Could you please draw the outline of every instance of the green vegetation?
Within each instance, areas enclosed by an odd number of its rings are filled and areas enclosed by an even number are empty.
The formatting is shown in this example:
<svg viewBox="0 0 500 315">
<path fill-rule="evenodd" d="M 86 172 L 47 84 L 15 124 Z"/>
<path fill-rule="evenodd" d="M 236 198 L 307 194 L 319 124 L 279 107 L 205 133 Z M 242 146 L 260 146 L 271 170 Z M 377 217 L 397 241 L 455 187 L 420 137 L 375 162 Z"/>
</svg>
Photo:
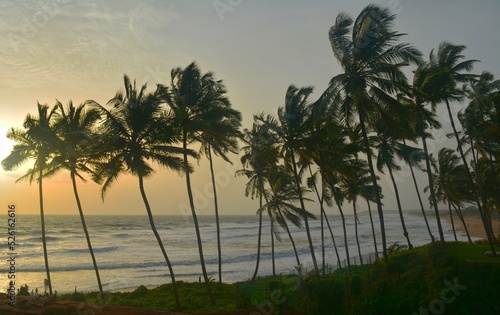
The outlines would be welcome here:
<svg viewBox="0 0 500 315">
<path fill-rule="evenodd" d="M 428 314 L 424 311 L 443 309 L 441 314 L 492 314 L 500 312 L 500 260 L 486 257 L 483 252 L 489 249 L 487 242 L 477 242 L 473 244 L 454 242 L 448 244 L 445 254 L 437 245 L 430 244 L 410 250 L 397 251 L 390 254 L 387 266 L 380 260 L 371 265 L 351 266 L 351 274 L 344 268 L 318 279 L 313 275 L 287 275 L 258 278 L 254 281 L 239 282 L 234 284 L 212 283 L 214 295 L 218 302 L 217 306 L 211 306 L 203 283 L 193 283 L 177 282 L 183 310 L 189 312 L 209 312 L 232 311 L 259 307 L 268 311 L 273 308 L 276 315 L 285 310 L 292 310 L 306 314 Z M 139 307 L 156 310 L 172 311 L 176 309 L 171 283 L 151 289 L 141 286 L 131 292 L 108 294 L 105 303 L 115 305 Z M 85 295 L 86 302 L 95 304 L 98 300 L 97 291 Z M 82 301 L 82 293 L 62 295 L 63 299 Z"/>
</svg>

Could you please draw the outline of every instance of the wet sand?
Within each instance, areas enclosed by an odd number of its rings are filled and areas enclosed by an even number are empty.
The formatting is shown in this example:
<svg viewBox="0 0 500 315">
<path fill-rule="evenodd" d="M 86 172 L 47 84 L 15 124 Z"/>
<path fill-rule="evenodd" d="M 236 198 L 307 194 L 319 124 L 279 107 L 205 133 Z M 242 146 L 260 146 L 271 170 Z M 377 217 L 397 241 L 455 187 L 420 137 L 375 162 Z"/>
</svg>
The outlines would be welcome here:
<svg viewBox="0 0 500 315">
<path fill-rule="evenodd" d="M 467 228 L 471 237 L 476 237 L 486 239 L 486 234 L 480 215 L 476 209 L 466 209 L 462 210 Z M 496 213 L 492 215 L 492 226 L 494 234 L 496 238 L 500 237 L 500 215 Z M 457 231 L 460 231 L 461 234 L 466 235 L 465 230 L 461 221 L 455 211 L 453 211 L 453 218 L 455 226 Z M 445 220 L 449 224 L 451 224 L 449 213 L 444 214 L 444 211 L 441 215 L 441 218 Z"/>
</svg>

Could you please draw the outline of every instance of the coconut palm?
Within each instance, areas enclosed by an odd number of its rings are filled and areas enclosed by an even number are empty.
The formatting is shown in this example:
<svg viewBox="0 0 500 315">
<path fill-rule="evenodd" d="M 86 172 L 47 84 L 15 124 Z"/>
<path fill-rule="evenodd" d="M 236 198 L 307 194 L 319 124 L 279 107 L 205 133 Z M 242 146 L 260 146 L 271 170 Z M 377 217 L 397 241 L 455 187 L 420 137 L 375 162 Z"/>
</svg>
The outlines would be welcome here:
<svg viewBox="0 0 500 315">
<path fill-rule="evenodd" d="M 427 139 L 432 139 L 432 135 L 428 130 L 441 128 L 441 123 L 436 120 L 435 110 L 436 104 L 439 100 L 439 95 L 435 91 L 436 85 L 433 79 L 433 68 L 427 63 L 423 63 L 412 73 L 414 74 L 412 88 L 406 95 L 400 94 L 399 99 L 407 110 L 411 111 L 412 115 L 408 115 L 409 125 L 414 133 L 420 137 L 422 143 L 423 153 L 423 157 L 425 161 L 425 171 L 429 182 L 430 202 L 431 206 L 434 210 L 441 244 L 444 245 L 444 237 L 436 195 L 434 188 L 431 164 L 427 143 Z M 431 107 L 431 109 L 426 108 L 426 105 Z"/>
<path fill-rule="evenodd" d="M 321 194 L 318 188 L 318 184 L 319 170 L 313 173 L 310 165 L 308 165 L 310 176 L 307 180 L 307 186 L 314 191 L 317 197 L 320 206 L 321 220 L 320 224 L 321 226 L 322 253 L 322 267 L 323 275 L 327 274 L 326 273 L 325 245 L 324 228 L 324 222 L 326 222 L 327 227 L 329 231 L 332 241 L 337 260 L 337 264 L 340 268 L 341 264 L 340 258 L 332 229 L 327 215 L 324 206 L 326 202 L 331 203 L 331 197 L 328 193 L 328 189 L 325 189 L 325 184 L 322 179 L 322 183 Z"/>
<path fill-rule="evenodd" d="M 437 52 L 432 51 L 430 55 L 430 63 L 435 69 L 436 82 L 438 85 L 438 94 L 441 95 L 441 99 L 446 105 L 453 133 L 457 142 L 457 147 L 463 163 L 466 167 L 466 172 L 471 188 L 473 186 L 474 200 L 478 207 L 486 232 L 487 237 L 493 252 L 495 252 L 493 241 L 494 236 L 487 222 L 487 214 L 481 203 L 479 196 L 482 192 L 478 191 L 479 187 L 475 187 L 474 181 L 465 156 L 460 138 L 456 128 L 453 115 L 450 106 L 450 101 L 462 101 L 464 94 L 460 84 L 470 83 L 474 81 L 477 76 L 469 73 L 463 73 L 463 71 L 470 72 L 477 60 L 464 60 L 465 56 L 462 54 L 466 47 L 462 45 L 454 45 L 448 42 L 442 42 L 439 46 Z"/>
<path fill-rule="evenodd" d="M 303 192 L 301 188 L 302 184 L 298 169 L 297 156 L 305 156 L 305 146 L 304 141 L 307 137 L 309 113 L 311 109 L 308 99 L 314 88 L 310 87 L 304 87 L 299 89 L 291 84 L 287 90 L 285 97 L 285 106 L 278 108 L 278 119 L 268 115 L 265 119 L 260 120 L 275 133 L 280 140 L 281 149 L 286 162 L 291 165 L 293 175 L 300 206 L 302 210 L 302 217 L 308 241 L 314 269 L 318 271 L 318 267 L 309 226 L 309 217 L 308 212 L 305 207 Z"/>
<path fill-rule="evenodd" d="M 269 189 L 266 195 L 266 203 L 259 211 L 267 211 L 271 221 L 271 237 L 281 241 L 281 238 L 273 224 L 275 220 L 282 228 L 286 230 L 294 251 L 298 267 L 300 265 L 300 261 L 295 244 L 287 223 L 287 220 L 297 227 L 302 228 L 302 218 L 303 216 L 302 209 L 293 204 L 299 202 L 299 195 L 304 195 L 305 188 L 301 187 L 301 192 L 297 192 L 295 185 L 293 176 L 288 167 L 282 165 L 268 170 L 267 181 L 269 185 Z M 274 241 L 272 245 L 273 257 L 273 275 L 275 275 L 274 260 Z M 306 215 L 310 218 L 315 218 L 309 211 Z M 311 200 L 303 197 L 304 202 Z"/>
<path fill-rule="evenodd" d="M 225 89 L 222 85 L 217 87 L 220 96 L 219 100 L 219 114 L 212 117 L 214 121 L 205 121 L 207 126 L 202 133 L 202 145 L 200 151 L 203 152 L 209 161 L 214 199 L 214 205 L 216 222 L 217 236 L 218 262 L 218 268 L 219 282 L 222 283 L 222 256 L 220 230 L 219 210 L 215 177 L 213 162 L 212 151 L 217 156 L 221 157 L 225 161 L 232 164 L 228 156 L 228 153 L 238 154 L 238 143 L 237 139 L 241 137 L 240 127 L 242 118 L 240 112 L 230 107 L 229 100 L 224 97 Z"/>
<path fill-rule="evenodd" d="M 270 169 L 278 164 L 279 152 L 276 142 L 277 140 L 270 130 L 258 122 L 258 116 L 254 116 L 254 123 L 251 130 L 245 129 L 243 133 L 243 138 L 244 146 L 240 149 L 243 153 L 241 160 L 244 169 L 237 171 L 237 175 L 245 175 L 249 180 L 246 186 L 245 195 L 253 198 L 259 196 L 259 209 L 263 208 L 263 197 L 266 192 L 265 185 L 266 179 L 266 175 Z M 256 264 L 255 270 L 252 278 L 252 282 L 256 279 L 258 272 L 260 261 L 261 242 L 262 230 L 262 223 L 263 211 L 257 211 L 259 215 L 259 225 L 257 251 Z"/>
<path fill-rule="evenodd" d="M 138 90 L 135 82 L 131 83 L 128 77 L 124 76 L 125 95 L 120 91 L 108 103 L 110 110 L 95 102 L 90 102 L 99 112 L 103 118 L 100 131 L 103 136 L 101 146 L 107 150 L 101 154 L 101 158 L 97 164 L 94 178 L 98 183 L 102 183 L 101 193 L 103 199 L 108 190 L 118 179 L 121 174 L 128 173 L 137 177 L 141 196 L 145 206 L 151 228 L 160 248 L 169 270 L 173 288 L 177 309 L 181 309 L 175 277 L 172 266 L 160 236 L 156 228 L 151 208 L 144 187 L 144 179 L 151 177 L 154 173 L 151 161 L 163 167 L 179 172 L 191 172 L 191 166 L 185 163 L 180 156 L 185 155 L 196 156 L 195 152 L 184 148 L 180 148 L 175 145 L 179 140 L 178 132 L 163 113 L 162 100 L 156 93 L 147 93 L 145 84 Z"/>
<path fill-rule="evenodd" d="M 436 195 L 439 200 L 448 204 L 449 209 L 449 213 L 455 240 L 457 240 L 451 208 L 454 207 L 463 225 L 470 243 L 471 241 L 467 228 L 462 214 L 458 207 L 464 202 L 470 202 L 474 200 L 472 189 L 468 181 L 466 173 L 466 166 L 462 164 L 460 157 L 456 155 L 454 150 L 444 148 L 439 151 L 437 160 L 431 158 L 434 174 L 434 180 Z"/>
<path fill-rule="evenodd" d="M 341 183 L 348 178 L 354 178 L 354 169 L 350 163 L 355 152 L 357 152 L 357 147 L 347 142 L 345 129 L 340 126 L 334 116 L 323 115 L 323 118 L 316 119 L 311 129 L 309 137 L 305 142 L 306 153 L 308 158 L 318 165 L 323 183 L 324 196 L 329 197 L 324 199 L 328 206 L 332 206 L 335 202 L 340 213 L 343 230 L 344 242 L 346 253 L 347 265 L 350 272 L 350 259 L 347 234 L 346 222 L 342 205 L 345 196 L 340 187 Z"/>
<path fill-rule="evenodd" d="M 404 219 L 398 187 L 394 177 L 394 171 L 398 171 L 402 169 L 397 163 L 396 158 L 399 158 L 409 163 L 415 162 L 415 159 L 421 156 L 418 152 L 417 148 L 406 145 L 401 139 L 410 138 L 409 131 L 402 125 L 397 123 L 395 117 L 384 115 L 375 123 L 376 136 L 374 136 L 374 147 L 378 150 L 377 161 L 377 167 L 380 172 L 384 174 L 384 167 L 388 170 L 393 186 L 396 198 L 401 225 L 403 230 L 403 234 L 407 240 L 408 248 L 412 249 L 412 247 Z M 401 115 L 396 119 L 401 119 Z"/>
<path fill-rule="evenodd" d="M 183 149 L 186 150 L 189 144 L 199 142 L 203 142 L 203 138 L 207 139 L 217 136 L 218 129 L 223 123 L 224 116 L 229 108 L 229 101 L 225 95 L 226 90 L 221 80 L 215 80 L 213 72 L 208 72 L 202 75 L 200 68 L 194 61 L 185 68 L 176 68 L 171 71 L 171 82 L 168 89 L 164 86 L 158 86 L 158 90 L 162 97 L 169 107 L 169 115 L 176 125 L 181 131 L 182 136 L 181 139 Z M 207 273 L 203 250 L 202 241 L 199 225 L 194 202 L 191 184 L 191 176 L 188 171 L 185 175 L 188 196 L 197 239 L 201 267 L 207 292 L 212 306 L 216 303 L 211 290 L 209 277 Z M 186 168 L 188 164 L 188 154 L 184 154 L 183 160 Z M 239 115 L 234 110 L 233 115 Z"/>
<path fill-rule="evenodd" d="M 471 84 L 465 86 L 464 90 L 470 102 L 464 112 L 459 113 L 459 119 L 464 129 L 463 131 L 464 137 L 461 141 L 470 144 L 470 151 L 475 166 L 476 180 L 476 184 L 479 190 L 484 192 L 490 187 L 494 188 L 497 193 L 483 195 L 482 198 L 489 212 L 493 208 L 500 209 L 500 196 L 497 194 L 500 190 L 500 183 L 498 179 L 497 165 L 500 158 L 500 133 L 497 126 L 500 124 L 500 117 L 498 105 L 500 102 L 500 80 L 495 80 L 492 74 L 488 72 L 483 72 L 475 83 Z M 479 186 L 477 182 L 482 182 L 487 178 L 483 179 L 480 177 L 482 172 L 477 169 L 478 165 L 479 155 L 488 160 L 490 171 L 490 176 L 486 176 L 492 180 L 491 186 Z"/>
<path fill-rule="evenodd" d="M 372 160 L 372 154 L 368 137 L 368 129 L 371 125 L 370 116 L 378 111 L 392 110 L 400 106 L 391 94 L 407 89 L 407 81 L 402 68 L 411 63 L 417 64 L 421 62 L 421 54 L 417 49 L 407 43 L 396 43 L 404 35 L 393 30 L 393 24 L 395 17 L 386 9 L 373 5 L 369 5 L 363 9 L 355 21 L 347 14 L 341 12 L 337 17 L 335 23 L 330 29 L 329 34 L 330 43 L 335 57 L 342 67 L 342 72 L 331 79 L 327 93 L 334 102 L 334 106 L 341 115 L 344 123 L 348 126 L 352 124 L 356 115 L 361 126 L 364 144 L 364 152 L 367 156 L 370 172 L 374 187 L 378 187 L 375 171 Z M 377 191 L 376 200 L 381 229 L 381 234 L 384 260 L 387 261 L 387 248 L 381 198 Z"/>
<path fill-rule="evenodd" d="M 16 180 L 16 183 L 23 180 L 28 180 L 30 184 L 36 179 L 38 183 L 40 215 L 41 219 L 42 244 L 43 248 L 45 269 L 48 282 L 49 294 L 52 295 L 52 285 L 47 250 L 44 209 L 43 196 L 43 179 L 48 169 L 48 165 L 52 157 L 51 155 L 58 143 L 57 137 L 52 125 L 51 120 L 54 110 L 50 110 L 48 106 L 37 103 L 38 116 L 29 114 L 26 117 L 23 124 L 24 129 L 12 128 L 7 132 L 7 137 L 16 143 L 11 152 L 2 162 L 2 167 L 7 171 L 15 170 L 29 160 L 34 160 L 33 167 L 27 171 L 25 175 Z"/>
<path fill-rule="evenodd" d="M 51 171 L 54 172 L 60 169 L 65 169 L 69 171 L 75 198 L 79 214 L 94 268 L 100 294 L 103 295 L 103 290 L 99 272 L 86 223 L 80 199 L 77 188 L 76 178 L 86 181 L 81 173 L 93 173 L 88 164 L 92 162 L 92 157 L 96 151 L 96 144 L 94 131 L 96 122 L 101 118 L 98 110 L 94 108 L 87 110 L 85 103 L 75 107 L 70 100 L 66 108 L 57 100 L 56 109 L 54 115 L 54 127 L 58 135 L 62 141 L 61 145 L 56 152 L 51 164 Z"/>
</svg>

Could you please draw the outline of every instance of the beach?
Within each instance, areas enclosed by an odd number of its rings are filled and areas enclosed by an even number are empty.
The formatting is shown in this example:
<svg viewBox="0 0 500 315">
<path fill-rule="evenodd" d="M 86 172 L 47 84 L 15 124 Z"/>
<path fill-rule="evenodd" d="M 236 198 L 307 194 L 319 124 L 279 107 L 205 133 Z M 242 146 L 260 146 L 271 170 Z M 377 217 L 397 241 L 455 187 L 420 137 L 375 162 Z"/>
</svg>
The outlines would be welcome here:
<svg viewBox="0 0 500 315">
<path fill-rule="evenodd" d="M 467 208 L 462 211 L 467 228 L 471 237 L 475 237 L 479 238 L 486 239 L 486 233 L 479 213 L 477 209 L 473 208 Z M 492 226 L 495 237 L 498 238 L 500 235 L 500 214 L 494 213 L 492 216 Z M 453 218 L 456 229 L 458 232 L 459 230 L 462 235 L 466 235 L 465 230 L 461 221 L 455 211 L 453 214 Z M 442 211 L 442 218 L 449 224 L 451 224 L 449 213 L 447 211 L 446 214 Z"/>
</svg>

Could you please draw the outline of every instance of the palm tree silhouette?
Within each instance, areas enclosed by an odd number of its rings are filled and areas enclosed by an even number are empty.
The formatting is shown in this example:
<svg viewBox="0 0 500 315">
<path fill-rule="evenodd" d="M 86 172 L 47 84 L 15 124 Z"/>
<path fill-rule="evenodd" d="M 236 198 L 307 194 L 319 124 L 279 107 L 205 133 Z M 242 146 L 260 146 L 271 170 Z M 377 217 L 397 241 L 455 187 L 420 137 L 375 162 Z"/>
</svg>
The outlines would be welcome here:
<svg viewBox="0 0 500 315">
<path fill-rule="evenodd" d="M 179 139 L 179 134 L 167 117 L 163 115 L 162 100 L 156 93 L 147 93 L 145 84 L 138 90 L 135 82 L 131 83 L 129 77 L 124 77 L 125 94 L 119 92 L 107 104 L 111 106 L 109 110 L 95 102 L 91 102 L 104 118 L 102 122 L 100 131 L 103 135 L 101 160 L 97 162 L 94 178 L 97 182 L 103 184 L 101 190 L 103 199 L 108 190 L 117 180 L 122 173 L 129 173 L 138 177 L 140 191 L 147 213 L 150 225 L 168 267 L 173 287 L 177 310 L 181 309 L 174 272 L 160 236 L 156 228 L 150 205 L 144 187 L 144 179 L 153 175 L 154 171 L 149 162 L 154 162 L 163 167 L 179 172 L 189 173 L 191 169 L 190 165 L 182 162 L 181 154 L 196 156 L 195 152 L 175 146 Z"/>
<path fill-rule="evenodd" d="M 30 185 L 35 178 L 38 183 L 42 238 L 42 242 L 46 275 L 48 282 L 49 294 L 52 295 L 52 285 L 47 250 L 44 209 L 43 196 L 43 180 L 48 170 L 48 165 L 52 157 L 51 155 L 58 143 L 57 137 L 52 125 L 51 120 L 54 110 L 50 110 L 48 106 L 37 103 L 38 117 L 28 114 L 25 119 L 23 125 L 24 130 L 15 128 L 11 128 L 7 133 L 7 137 L 16 143 L 11 152 L 2 162 L 2 167 L 7 171 L 15 170 L 27 161 L 33 159 L 34 163 L 33 168 L 29 169 L 26 174 L 16 180 L 16 183 L 23 180 L 28 180 Z"/>
<path fill-rule="evenodd" d="M 304 87 L 299 89 L 291 84 L 287 90 L 285 97 L 285 107 L 278 107 L 278 120 L 269 115 L 261 121 L 272 130 L 280 140 L 281 150 L 285 161 L 291 165 L 292 171 L 300 206 L 302 210 L 302 216 L 311 254 L 313 265 L 315 270 L 319 271 L 309 226 L 309 216 L 305 207 L 300 175 L 298 169 L 297 156 L 306 156 L 304 150 L 305 146 L 304 141 L 307 137 L 308 128 L 308 123 L 311 107 L 308 101 L 308 96 L 313 92 L 313 87 Z"/>
<path fill-rule="evenodd" d="M 234 145 L 234 137 L 236 130 L 239 126 L 240 116 L 239 112 L 230 109 L 226 95 L 226 90 L 221 80 L 215 80 L 213 72 L 208 72 L 202 75 L 200 69 L 194 61 L 185 68 L 176 68 L 171 71 L 171 83 L 169 88 L 159 85 L 158 90 L 169 107 L 169 114 L 176 127 L 180 129 L 183 149 L 187 149 L 188 144 L 210 140 L 214 140 L 214 138 L 227 136 L 228 130 L 233 136 L 227 139 L 229 143 L 227 149 Z M 212 305 L 216 303 L 212 293 L 204 259 L 201 235 L 194 203 L 191 185 L 191 177 L 189 171 L 185 175 L 188 195 L 197 238 L 201 266 L 206 288 Z M 208 143 L 211 149 L 220 149 L 219 154 L 225 153 L 223 147 L 215 147 L 213 141 Z M 188 165 L 188 155 L 186 150 L 183 159 L 186 169 Z"/>
<path fill-rule="evenodd" d="M 455 154 L 455 151 L 443 147 L 438 153 L 437 161 L 431 157 L 431 163 L 433 168 L 436 196 L 439 200 L 448 204 L 450 218 L 454 235 L 455 241 L 457 241 L 456 232 L 451 208 L 453 207 L 456 211 L 459 218 L 466 232 L 469 242 L 472 242 L 463 216 L 459 207 L 464 202 L 470 202 L 474 200 L 472 189 L 468 181 L 467 175 L 465 170 L 466 166 L 462 164 L 460 157 Z"/>
<path fill-rule="evenodd" d="M 95 124 L 101 117 L 99 111 L 94 108 L 86 110 L 86 104 L 80 104 L 76 108 L 70 100 L 66 108 L 58 101 L 56 102 L 54 116 L 54 127 L 58 135 L 61 139 L 61 146 L 57 149 L 54 157 L 51 163 L 51 172 L 55 172 L 61 169 L 69 170 L 74 194 L 82 225 L 93 264 L 100 293 L 102 298 L 103 290 L 99 272 L 91 242 L 77 188 L 76 177 L 80 178 L 84 182 L 86 181 L 81 172 L 92 174 L 93 172 L 88 164 L 93 162 L 92 158 L 97 151 L 95 135 Z"/>
<path fill-rule="evenodd" d="M 222 257 L 219 214 L 218 202 L 216 184 L 213 163 L 212 150 L 215 155 L 220 157 L 225 161 L 232 164 L 228 156 L 228 153 L 238 154 L 238 139 L 242 137 L 240 130 L 242 117 L 240 112 L 230 107 L 229 101 L 224 95 L 226 92 L 224 86 L 217 86 L 219 98 L 217 106 L 218 110 L 217 115 L 213 115 L 211 121 L 204 120 L 207 125 L 202 132 L 202 144 L 200 150 L 209 160 L 214 199 L 214 205 L 216 222 L 217 236 L 218 264 L 218 270 L 219 282 L 222 283 Z"/>
<path fill-rule="evenodd" d="M 378 186 L 372 159 L 372 154 L 368 137 L 368 129 L 371 125 L 370 118 L 373 113 L 383 110 L 390 110 L 399 106 L 398 102 L 390 95 L 407 89 L 407 80 L 401 68 L 411 63 L 417 64 L 421 62 L 421 55 L 419 51 L 407 43 L 396 43 L 403 34 L 393 31 L 393 24 L 395 17 L 386 9 L 373 5 L 369 5 L 363 9 L 354 22 L 351 17 L 344 13 L 339 14 L 329 32 L 330 43 L 335 57 L 344 71 L 331 79 L 327 93 L 334 102 L 346 125 L 352 124 L 356 113 L 361 126 L 365 150 L 374 187 Z M 376 199 L 378 214 L 380 219 L 383 256 L 387 263 L 387 248 L 381 198 L 377 190 Z"/>
<path fill-rule="evenodd" d="M 277 145 L 277 140 L 274 134 L 272 134 L 268 128 L 260 123 L 258 119 L 262 119 L 262 115 L 255 115 L 252 130 L 245 129 L 243 133 L 243 138 L 244 146 L 240 149 L 243 153 L 240 160 L 244 168 L 236 172 L 237 175 L 245 175 L 249 180 L 246 186 L 245 195 L 253 198 L 259 196 L 259 210 L 262 209 L 264 196 L 267 193 L 265 187 L 266 175 L 271 168 L 277 165 L 279 157 L 279 151 Z M 262 223 L 263 211 L 257 211 L 259 215 L 259 225 L 257 251 L 256 264 L 255 270 L 252 278 L 252 282 L 256 279 L 260 263 L 261 240 L 262 232 Z"/>
</svg>

